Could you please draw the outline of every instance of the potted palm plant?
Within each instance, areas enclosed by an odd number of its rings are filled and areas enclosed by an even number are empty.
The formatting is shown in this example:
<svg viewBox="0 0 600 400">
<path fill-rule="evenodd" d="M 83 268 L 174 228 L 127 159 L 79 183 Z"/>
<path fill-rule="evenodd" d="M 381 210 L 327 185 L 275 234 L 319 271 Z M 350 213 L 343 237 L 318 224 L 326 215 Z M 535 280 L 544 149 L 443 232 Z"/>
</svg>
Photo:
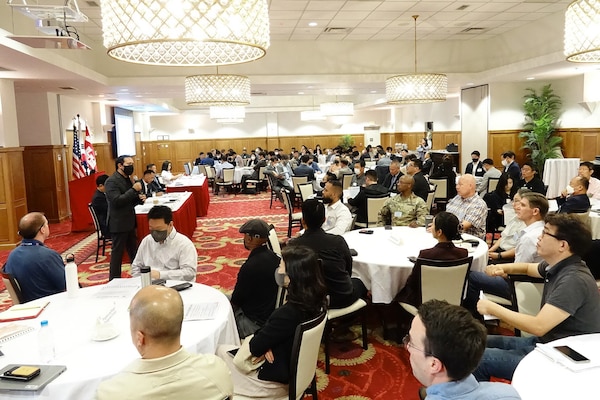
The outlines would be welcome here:
<svg viewBox="0 0 600 400">
<path fill-rule="evenodd" d="M 527 88 L 523 106 L 525 114 L 525 118 L 524 131 L 518 135 L 525 141 L 522 148 L 530 150 L 530 154 L 528 155 L 537 169 L 542 175 L 544 166 L 546 160 L 552 158 L 562 158 L 561 144 L 563 139 L 556 132 L 556 128 L 560 114 L 562 103 L 560 96 L 555 94 L 550 84 L 543 86 L 540 93 L 531 88 Z"/>
</svg>

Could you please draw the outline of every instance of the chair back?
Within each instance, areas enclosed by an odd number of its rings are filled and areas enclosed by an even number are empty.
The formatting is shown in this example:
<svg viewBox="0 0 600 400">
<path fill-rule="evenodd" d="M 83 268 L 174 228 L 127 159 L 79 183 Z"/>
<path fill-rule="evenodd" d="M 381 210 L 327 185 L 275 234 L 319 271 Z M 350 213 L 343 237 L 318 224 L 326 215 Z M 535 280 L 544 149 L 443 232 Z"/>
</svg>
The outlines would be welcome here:
<svg viewBox="0 0 600 400">
<path fill-rule="evenodd" d="M 342 182 L 343 190 L 347 190 L 352 184 L 352 180 L 353 174 L 343 174 L 342 177 Z"/>
<path fill-rule="evenodd" d="M 197 167 L 198 165 L 199 173 L 200 173 L 206 176 L 206 165 L 202 164 L 198 164 Z"/>
<path fill-rule="evenodd" d="M 259 166 L 259 171 L 258 180 L 265 180 L 267 179 L 265 173 L 266 166 L 261 166 L 260 168 Z"/>
<path fill-rule="evenodd" d="M 0 269 L 0 273 L 3 282 L 14 305 L 24 303 L 24 299 L 21 290 L 20 286 L 17 281 L 12 274 L 6 273 L 4 271 L 4 266 Z"/>
<path fill-rule="evenodd" d="M 569 213 L 569 216 L 571 216 L 579 220 L 586 226 L 591 230 L 591 219 L 589 215 L 590 211 L 588 210 L 587 212 L 581 213 Z"/>
<path fill-rule="evenodd" d="M 281 192 L 284 203 L 284 205 L 288 211 L 288 212 L 290 219 L 293 212 L 292 201 L 290 193 L 287 189 L 282 189 Z"/>
<path fill-rule="evenodd" d="M 308 176 L 292 176 L 292 180 L 293 186 L 295 193 L 300 193 L 300 189 L 298 185 L 303 184 L 308 182 Z"/>
<path fill-rule="evenodd" d="M 487 188 L 487 193 L 491 193 L 492 192 L 497 188 L 497 183 L 498 185 L 499 178 L 495 178 L 491 177 L 489 179 L 488 177 Z"/>
<path fill-rule="evenodd" d="M 517 312 L 528 315 L 534 316 L 540 311 L 544 285 L 544 281 L 543 278 L 536 278 L 525 275 L 509 275 L 509 278 L 514 306 Z M 529 333 L 520 331 L 515 329 L 517 336 L 533 336 Z"/>
<path fill-rule="evenodd" d="M 246 158 L 242 160 L 243 162 L 243 166 L 246 167 L 249 165 L 252 160 L 250 159 L 252 158 Z"/>
<path fill-rule="evenodd" d="M 368 197 L 367 200 L 366 211 L 367 209 L 367 226 L 372 225 L 376 225 L 378 220 L 378 215 L 385 202 L 389 197 L 389 193 L 384 197 Z"/>
<path fill-rule="evenodd" d="M 292 400 L 300 399 L 304 396 L 304 392 L 314 383 L 317 363 L 322 338 L 327 320 L 325 310 L 320 315 L 313 319 L 300 324 L 297 328 L 295 334 L 290 365 L 289 399 Z"/>
<path fill-rule="evenodd" d="M 280 257 L 281 257 L 281 249 L 277 234 L 273 225 L 271 223 L 270 227 L 268 241 L 267 243 L 270 249 L 276 254 Z"/>
<path fill-rule="evenodd" d="M 235 170 L 234 168 L 224 168 L 223 171 L 223 183 L 233 183 Z"/>
<path fill-rule="evenodd" d="M 365 159 L 365 168 L 368 169 L 375 169 L 376 165 L 376 161 L 366 161 Z"/>
<path fill-rule="evenodd" d="M 92 203 L 88 203 L 88 209 L 92 217 L 92 218 L 97 235 L 98 238 L 101 238 L 103 235 L 101 231 L 99 221 Z"/>
<path fill-rule="evenodd" d="M 428 191 L 428 193 L 426 201 L 426 206 L 429 213 L 431 213 L 433 202 L 434 202 L 435 194 L 436 189 L 437 185 L 434 185 L 434 187 L 432 190 Z"/>
<path fill-rule="evenodd" d="M 468 274 L 472 264 L 473 256 L 461 259 L 448 261 L 444 260 L 433 260 L 418 258 L 415 265 L 420 264 L 421 270 L 421 283 L 422 303 L 432 299 L 446 300 L 449 304 L 461 305 Z"/>
<path fill-rule="evenodd" d="M 215 177 L 215 172 L 214 167 L 209 166 L 205 166 L 205 174 L 208 179 L 214 179 Z"/>
<path fill-rule="evenodd" d="M 313 184 L 310 182 L 305 182 L 307 183 L 299 184 L 298 186 L 302 201 L 303 202 L 310 198 L 314 193 L 313 188 Z"/>
<path fill-rule="evenodd" d="M 429 180 L 430 184 L 435 184 L 436 186 L 435 195 L 435 199 L 442 199 L 446 200 L 448 198 L 447 183 L 447 179 L 445 178 L 430 178 Z"/>
</svg>

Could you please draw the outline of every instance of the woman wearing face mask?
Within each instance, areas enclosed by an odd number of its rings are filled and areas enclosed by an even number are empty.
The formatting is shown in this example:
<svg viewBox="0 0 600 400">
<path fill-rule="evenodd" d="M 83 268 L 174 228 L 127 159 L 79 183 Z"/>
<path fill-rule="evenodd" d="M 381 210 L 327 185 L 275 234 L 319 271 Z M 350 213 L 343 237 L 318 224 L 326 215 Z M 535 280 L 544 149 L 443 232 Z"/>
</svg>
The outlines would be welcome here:
<svg viewBox="0 0 600 400">
<path fill-rule="evenodd" d="M 287 288 L 287 302 L 272 313 L 263 328 L 256 332 L 250 343 L 250 351 L 257 360 L 267 360 L 259 369 L 246 374 L 237 369 L 233 363 L 233 359 L 227 352 L 232 346 L 220 346 L 216 353 L 227 363 L 231 371 L 235 394 L 255 398 L 276 398 L 286 396 L 288 392 L 288 388 L 292 346 L 297 326 L 303 322 L 313 319 L 324 309 L 326 290 L 320 264 L 314 251 L 308 248 L 300 246 L 285 247 L 282 252 L 282 262 L 276 271 L 275 278 L 278 284 Z"/>
<path fill-rule="evenodd" d="M 161 176 L 165 185 L 167 185 L 171 183 L 183 175 L 184 174 L 173 175 L 171 172 L 172 165 L 170 161 L 166 160 L 162 164 Z"/>
</svg>

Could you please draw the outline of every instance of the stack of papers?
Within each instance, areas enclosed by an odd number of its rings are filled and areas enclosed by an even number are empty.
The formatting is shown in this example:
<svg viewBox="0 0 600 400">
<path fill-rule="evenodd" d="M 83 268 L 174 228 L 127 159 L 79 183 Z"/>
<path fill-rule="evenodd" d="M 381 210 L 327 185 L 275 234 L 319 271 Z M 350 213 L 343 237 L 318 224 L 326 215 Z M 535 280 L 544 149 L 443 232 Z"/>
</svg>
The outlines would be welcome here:
<svg viewBox="0 0 600 400">
<path fill-rule="evenodd" d="M 106 284 L 96 293 L 95 298 L 117 298 L 130 297 L 141 288 L 141 280 L 138 276 L 133 278 L 117 278 L 112 280 Z"/>
<path fill-rule="evenodd" d="M 219 309 L 219 303 L 215 302 L 210 303 L 200 303 L 192 304 L 185 306 L 184 313 L 184 321 L 203 320 L 208 320 L 215 319 L 217 313 Z"/>
</svg>

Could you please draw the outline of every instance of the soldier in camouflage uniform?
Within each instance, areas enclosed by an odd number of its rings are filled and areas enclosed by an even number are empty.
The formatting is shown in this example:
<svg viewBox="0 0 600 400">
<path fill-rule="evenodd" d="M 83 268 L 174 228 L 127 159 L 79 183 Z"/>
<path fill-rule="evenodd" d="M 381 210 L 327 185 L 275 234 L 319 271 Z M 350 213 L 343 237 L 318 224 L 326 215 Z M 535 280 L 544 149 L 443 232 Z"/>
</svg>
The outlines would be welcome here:
<svg viewBox="0 0 600 400">
<path fill-rule="evenodd" d="M 413 227 L 424 226 L 425 222 L 425 217 L 428 213 L 425 201 L 421 198 L 415 195 L 412 191 L 414 180 L 412 176 L 404 175 L 400 177 L 397 187 L 399 193 L 385 202 L 382 208 L 379 212 L 378 221 L 378 226 L 390 225 L 397 226 L 408 226 Z"/>
</svg>

